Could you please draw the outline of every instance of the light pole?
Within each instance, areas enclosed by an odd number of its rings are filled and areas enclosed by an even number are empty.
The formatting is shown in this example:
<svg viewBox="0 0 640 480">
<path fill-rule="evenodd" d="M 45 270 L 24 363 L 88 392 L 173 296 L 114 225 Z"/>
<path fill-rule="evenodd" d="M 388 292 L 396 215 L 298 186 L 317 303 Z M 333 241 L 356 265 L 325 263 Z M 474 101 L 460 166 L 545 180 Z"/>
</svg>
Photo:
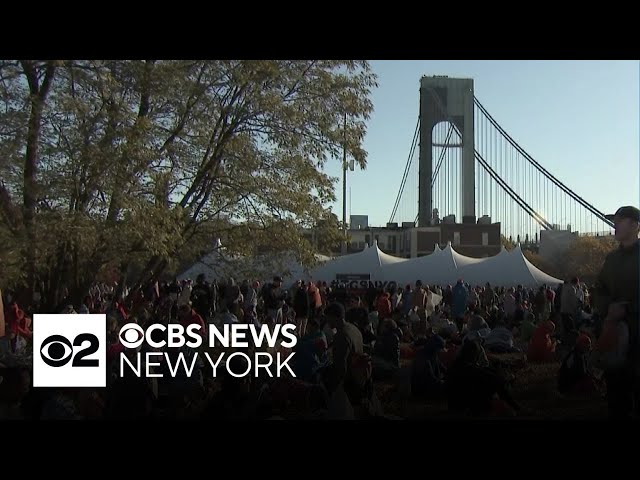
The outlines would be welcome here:
<svg viewBox="0 0 640 480">
<path fill-rule="evenodd" d="M 354 160 L 347 162 L 346 132 L 347 122 L 347 115 L 345 112 L 344 117 L 343 161 L 342 163 L 343 171 L 343 213 L 342 217 L 343 235 L 344 237 L 342 243 L 341 254 L 344 255 L 347 253 L 347 242 L 346 238 L 347 234 L 346 209 L 347 176 L 347 168 L 354 172 Z"/>
</svg>

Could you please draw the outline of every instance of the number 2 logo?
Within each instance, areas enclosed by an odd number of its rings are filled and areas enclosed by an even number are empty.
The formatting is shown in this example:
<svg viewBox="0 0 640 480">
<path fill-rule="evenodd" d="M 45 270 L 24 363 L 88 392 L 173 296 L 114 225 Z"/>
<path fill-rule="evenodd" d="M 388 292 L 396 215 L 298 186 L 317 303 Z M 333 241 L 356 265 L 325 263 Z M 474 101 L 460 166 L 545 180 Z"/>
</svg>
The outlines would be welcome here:
<svg viewBox="0 0 640 480">
<path fill-rule="evenodd" d="M 99 367 L 99 359 L 86 359 L 85 357 L 89 356 L 97 352 L 99 347 L 99 340 L 94 334 L 84 333 L 75 337 L 72 344 L 69 339 L 61 335 L 51 335 L 44 340 L 40 351 L 40 355 L 43 361 L 48 365 L 52 367 L 61 367 L 69 363 L 73 356 L 72 367 Z M 81 349 L 74 356 L 73 351 L 73 347 L 81 347 L 88 341 L 89 345 Z"/>
</svg>

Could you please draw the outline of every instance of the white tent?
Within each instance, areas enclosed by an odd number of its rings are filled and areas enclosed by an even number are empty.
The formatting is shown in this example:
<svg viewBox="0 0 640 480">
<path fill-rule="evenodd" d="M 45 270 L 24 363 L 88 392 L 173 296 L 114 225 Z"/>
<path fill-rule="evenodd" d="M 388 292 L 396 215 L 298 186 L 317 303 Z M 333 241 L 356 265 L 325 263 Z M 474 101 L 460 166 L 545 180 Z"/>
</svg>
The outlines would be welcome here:
<svg viewBox="0 0 640 480">
<path fill-rule="evenodd" d="M 478 259 L 462 255 L 454 250 L 449 242 L 444 250 L 441 250 L 437 244 L 432 254 L 421 257 L 410 259 L 403 263 L 390 265 L 382 269 L 381 275 L 385 280 L 398 282 L 400 284 L 409 284 L 413 285 L 417 280 L 421 280 L 423 284 L 443 285 L 455 283 L 459 277 L 459 269 L 466 266 L 484 262 L 488 259 Z"/>
<path fill-rule="evenodd" d="M 480 263 L 467 265 L 459 270 L 459 276 L 467 283 L 471 285 L 485 285 L 487 282 L 494 286 L 514 287 L 520 285 L 530 288 L 535 288 L 543 285 L 554 286 L 564 282 L 547 274 L 536 267 L 527 260 L 518 244 L 512 251 L 508 252 L 504 249 L 498 255 L 491 257 Z"/>
<path fill-rule="evenodd" d="M 376 241 L 373 246 L 365 248 L 362 252 L 341 256 L 327 262 L 323 265 L 312 270 L 310 275 L 314 281 L 323 281 L 330 282 L 336 279 L 337 275 L 364 276 L 369 276 L 369 280 L 379 280 L 381 269 L 386 266 L 406 262 L 407 259 L 397 257 L 386 254 L 378 248 Z"/>
<path fill-rule="evenodd" d="M 239 259 L 230 258 L 223 255 L 217 250 L 206 255 L 201 259 L 177 277 L 180 281 L 188 279 L 195 280 L 200 274 L 204 274 L 207 281 L 212 281 L 215 279 L 227 278 L 234 269 L 234 264 Z"/>
<path fill-rule="evenodd" d="M 299 263 L 292 254 L 285 253 L 280 255 L 261 256 L 256 258 L 242 257 L 229 257 L 219 250 L 214 250 L 177 277 L 179 280 L 190 279 L 195 280 L 200 273 L 205 274 L 205 279 L 209 281 L 226 279 L 232 277 L 237 281 L 258 278 L 263 281 L 270 281 L 274 275 L 281 275 L 286 284 L 298 279 L 307 281 L 311 278 L 308 270 Z M 330 258 L 316 253 L 316 261 L 320 264 L 327 262 Z"/>
</svg>

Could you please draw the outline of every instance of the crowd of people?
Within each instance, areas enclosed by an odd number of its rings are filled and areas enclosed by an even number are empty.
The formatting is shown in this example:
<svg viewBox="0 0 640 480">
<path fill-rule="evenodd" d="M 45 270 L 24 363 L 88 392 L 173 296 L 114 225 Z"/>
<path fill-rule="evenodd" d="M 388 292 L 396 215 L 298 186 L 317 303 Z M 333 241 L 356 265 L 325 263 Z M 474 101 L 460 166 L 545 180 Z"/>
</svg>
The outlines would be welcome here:
<svg viewBox="0 0 640 480">
<path fill-rule="evenodd" d="M 32 389 L 30 363 L 32 336 L 32 314 L 39 311 L 37 305 L 19 306 L 10 290 L 3 293 L 4 324 L 0 328 L 0 417 L 5 418 L 252 418 L 257 419 L 280 418 L 382 419 L 394 417 L 386 416 L 375 387 L 378 381 L 390 382 L 418 401 L 444 403 L 452 414 L 466 416 L 512 416 L 523 410 L 510 391 L 514 376 L 500 367 L 504 355 L 519 355 L 528 363 L 561 363 L 557 373 L 557 390 L 561 395 L 606 396 L 612 417 L 629 417 L 638 406 L 638 238 L 640 215 L 637 209 L 626 216 L 616 215 L 616 235 L 622 246 L 608 257 L 596 285 L 589 288 L 576 277 L 554 289 L 544 285 L 536 289 L 467 285 L 461 278 L 454 286 L 424 286 L 421 281 L 388 291 L 372 287 L 355 292 L 336 282 L 298 282 L 285 290 L 281 276 L 263 284 L 258 281 L 207 281 L 202 274 L 197 279 L 154 284 L 122 291 L 115 285 L 94 285 L 79 305 L 74 305 L 67 293 L 55 311 L 69 313 L 105 313 L 107 317 L 107 387 L 103 389 Z M 278 324 L 295 324 L 298 338 L 291 364 L 294 375 L 277 378 L 266 375 L 238 377 L 223 373 L 214 377 L 210 367 L 200 360 L 193 374 L 148 378 L 118 374 L 119 355 L 135 356 L 139 350 L 124 347 L 118 334 L 123 324 L 133 322 L 144 328 L 156 323 L 198 324 L 206 338 L 208 325 L 245 323 L 272 328 Z M 143 351 L 165 351 L 170 359 L 190 350 L 141 345 Z M 279 342 L 273 347 L 250 345 L 246 351 L 262 349 L 271 355 L 288 352 Z M 232 371 L 246 371 L 243 357 L 235 356 Z M 168 369 L 164 361 L 156 371 Z"/>
<path fill-rule="evenodd" d="M 521 352 L 514 339 L 528 341 L 527 353 L 531 362 L 555 361 L 554 323 L 562 323 L 564 336 L 569 338 L 579 327 L 591 323 L 588 289 L 576 280 L 555 291 L 545 287 L 535 291 L 520 287 L 512 289 L 485 287 L 471 288 L 460 281 L 454 286 L 407 285 L 404 289 L 349 291 L 338 282 L 297 282 L 285 291 L 280 276 L 262 286 L 259 282 L 206 281 L 203 275 L 195 279 L 124 290 L 120 299 L 113 298 L 118 285 L 94 285 L 79 305 L 72 305 L 67 294 L 56 310 L 67 313 L 105 313 L 107 317 L 107 356 L 109 379 L 108 389 L 31 389 L 29 369 L 32 311 L 25 312 L 7 292 L 4 296 L 6 331 L 0 342 L 0 361 L 4 366 L 1 386 L 5 414 L 33 418 L 76 418 L 148 416 L 216 416 L 265 418 L 289 415 L 288 408 L 303 414 L 339 418 L 386 418 L 374 388 L 375 380 L 401 381 L 401 358 L 410 360 L 409 387 L 414 397 L 447 401 L 450 408 L 465 414 L 488 414 L 519 409 L 509 394 L 507 380 L 488 362 L 487 355 Z M 118 354 L 137 354 L 123 347 L 119 335 L 120 326 L 133 321 L 144 328 L 156 323 L 200 324 L 205 335 L 207 324 L 250 323 L 256 326 L 294 323 L 299 340 L 291 364 L 296 378 L 255 378 L 213 377 L 203 361 L 197 364 L 197 373 L 189 377 L 153 379 L 118 377 Z M 300 392 L 298 405 L 291 405 L 291 390 Z M 584 378 L 574 380 L 584 388 Z M 180 352 L 167 349 L 173 356 Z"/>
</svg>

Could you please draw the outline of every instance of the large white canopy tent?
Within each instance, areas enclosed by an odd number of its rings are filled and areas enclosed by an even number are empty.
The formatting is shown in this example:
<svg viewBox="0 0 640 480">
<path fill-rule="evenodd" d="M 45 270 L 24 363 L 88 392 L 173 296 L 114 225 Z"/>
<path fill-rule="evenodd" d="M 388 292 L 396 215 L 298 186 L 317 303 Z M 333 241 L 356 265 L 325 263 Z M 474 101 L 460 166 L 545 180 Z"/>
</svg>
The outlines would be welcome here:
<svg viewBox="0 0 640 480">
<path fill-rule="evenodd" d="M 414 285 L 417 280 L 421 280 L 423 284 L 445 285 L 455 283 L 460 275 L 459 270 L 463 267 L 483 262 L 487 260 L 486 258 L 480 259 L 464 256 L 457 252 L 452 248 L 451 243 L 448 243 L 445 249 L 441 250 L 437 244 L 432 254 L 416 258 L 411 259 L 403 263 L 392 264 L 383 268 L 380 274 L 384 280 L 390 281 L 394 281 L 401 285 L 408 284 Z"/>
<path fill-rule="evenodd" d="M 513 287 L 520 285 L 529 288 L 535 288 L 543 285 L 556 286 L 564 282 L 549 275 L 536 267 L 527 260 L 518 244 L 514 249 L 508 252 L 504 249 L 498 255 L 491 257 L 480 263 L 467 265 L 459 270 L 459 276 L 467 283 L 471 285 L 484 285 L 489 282 L 492 286 Z"/>
<path fill-rule="evenodd" d="M 368 275 L 370 280 L 381 280 L 380 273 L 383 267 L 395 264 L 406 263 L 408 259 L 401 258 L 386 254 L 378 248 L 377 241 L 371 246 L 366 248 L 362 251 L 357 253 L 341 256 L 327 262 L 321 266 L 316 268 L 311 271 L 311 276 L 314 281 L 323 281 L 330 282 L 336 279 L 337 275 Z"/>
<path fill-rule="evenodd" d="M 279 255 L 262 256 L 254 258 L 244 257 L 232 257 L 225 255 L 223 250 L 214 250 L 178 276 L 178 280 L 190 279 L 195 280 L 199 274 L 204 274 L 207 281 L 211 281 L 215 279 L 219 281 L 233 277 L 236 282 L 246 279 L 253 279 L 258 278 L 264 281 L 271 281 L 272 277 L 276 275 L 282 276 L 285 285 L 299 279 L 307 281 L 311 278 L 309 271 L 298 262 L 293 255 L 287 253 Z M 316 254 L 316 260 L 320 265 L 331 259 L 325 255 Z"/>
<path fill-rule="evenodd" d="M 510 252 L 503 247 L 498 255 L 481 259 L 464 256 L 454 250 L 450 242 L 443 251 L 437 246 L 431 255 L 410 259 L 401 258 L 386 254 L 375 244 L 360 252 L 331 259 L 321 255 L 315 255 L 320 264 L 310 271 L 300 265 L 292 255 L 262 257 L 255 259 L 225 257 L 223 252 L 216 250 L 206 256 L 178 277 L 179 279 L 194 278 L 202 272 L 208 280 L 234 277 L 237 281 L 246 278 L 261 278 L 265 281 L 270 281 L 273 275 L 282 275 L 286 286 L 297 279 L 330 282 L 340 276 L 361 277 L 357 280 L 367 279 L 372 281 L 395 282 L 400 285 L 409 284 L 414 285 L 417 280 L 421 280 L 423 284 L 440 285 L 455 284 L 459 278 L 472 285 L 485 285 L 487 282 L 494 286 L 511 287 L 521 285 L 525 287 L 534 288 L 544 285 L 555 286 L 563 282 L 536 268 L 526 259 L 519 245 Z"/>
</svg>

